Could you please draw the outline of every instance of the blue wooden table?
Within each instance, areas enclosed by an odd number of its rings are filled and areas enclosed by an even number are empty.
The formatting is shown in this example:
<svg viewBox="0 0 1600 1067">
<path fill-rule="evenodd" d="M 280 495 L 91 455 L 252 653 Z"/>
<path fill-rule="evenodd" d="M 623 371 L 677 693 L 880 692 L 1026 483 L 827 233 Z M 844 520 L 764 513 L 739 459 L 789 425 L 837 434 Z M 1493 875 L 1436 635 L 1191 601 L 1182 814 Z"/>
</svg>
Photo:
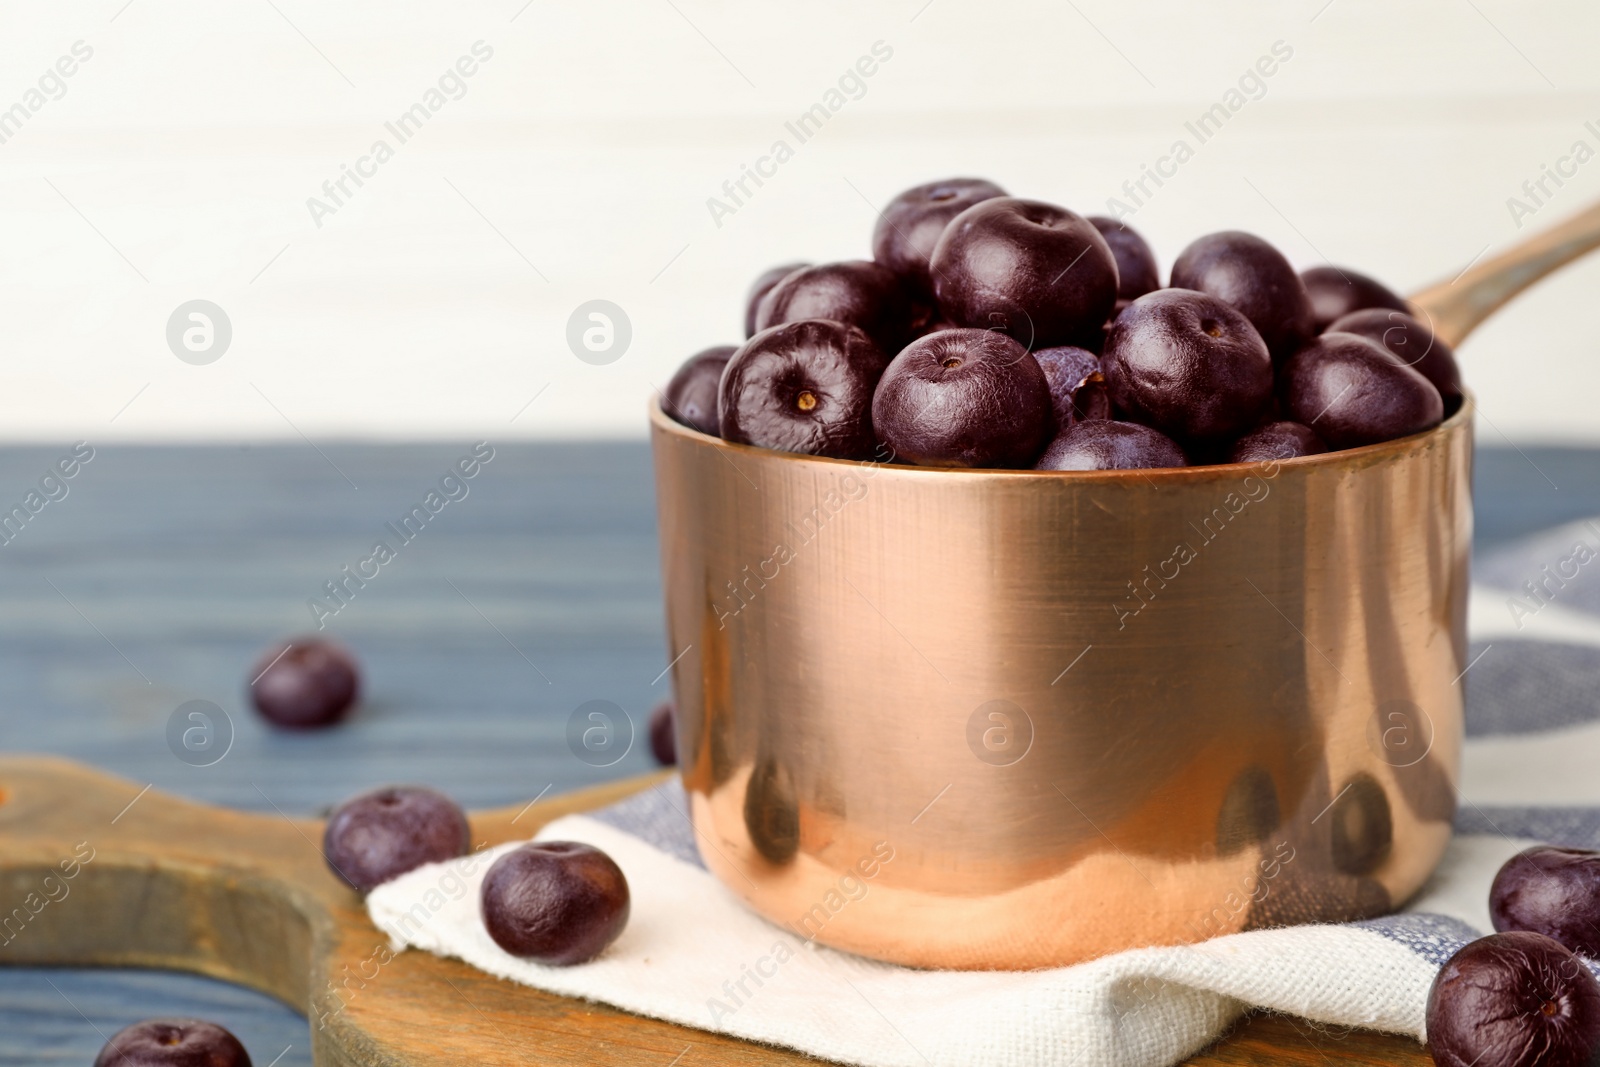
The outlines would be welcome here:
<svg viewBox="0 0 1600 1067">
<path fill-rule="evenodd" d="M 404 545 L 390 531 L 472 448 L 464 441 L 401 445 L 102 447 L 28 520 L 0 553 L 0 748 L 68 755 L 169 792 L 242 808 L 307 813 L 385 781 L 431 783 L 473 807 L 500 805 L 644 771 L 651 766 L 641 732 L 649 709 L 667 693 L 652 485 L 647 448 L 636 443 L 493 444 L 494 458 Z M 309 1065 L 306 1021 L 291 1010 L 256 994 L 205 979 L 149 972 L 0 970 L 0 1064 L 90 1063 L 105 1037 L 130 1021 L 154 1015 L 193 1015 L 221 1022 L 241 1036 L 259 1067 Z M 338 730 L 291 737 L 264 729 L 242 698 L 252 662 L 270 641 L 315 629 L 314 598 L 332 606 L 324 587 L 368 556 L 379 539 L 396 553 L 325 622 L 327 632 L 352 646 L 365 668 L 366 694 L 359 714 Z M 1486 447 L 1478 455 L 1479 548 L 1600 510 L 1600 452 Z M 594 698 L 614 702 L 641 728 L 640 744 L 610 768 L 591 767 L 567 749 L 565 726 L 574 708 Z M 235 736 L 226 758 L 207 768 L 178 759 L 167 741 L 174 709 L 190 700 L 209 700 L 228 714 Z M 0 449 L 0 509 L 20 502 L 71 445 Z"/>
</svg>

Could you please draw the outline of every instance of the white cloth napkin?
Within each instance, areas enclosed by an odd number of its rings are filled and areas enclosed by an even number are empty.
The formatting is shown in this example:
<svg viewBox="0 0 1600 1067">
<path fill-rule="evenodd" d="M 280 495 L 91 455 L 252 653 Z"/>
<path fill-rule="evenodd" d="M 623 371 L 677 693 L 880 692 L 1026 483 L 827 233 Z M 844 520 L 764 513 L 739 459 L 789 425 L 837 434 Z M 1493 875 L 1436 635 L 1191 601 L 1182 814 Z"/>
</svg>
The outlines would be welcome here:
<svg viewBox="0 0 1600 1067">
<path fill-rule="evenodd" d="M 511 957 L 490 940 L 479 919 L 478 886 L 492 860 L 514 845 L 418 869 L 370 893 L 369 915 L 397 944 L 453 957 L 508 980 L 864 1067 L 1029 1067 L 1092 1063 L 1121 1067 L 1166 1067 L 1203 1048 L 1249 1007 L 1271 1008 L 1321 1023 L 1378 1029 L 1423 1038 L 1426 994 L 1440 964 L 1465 942 L 1490 931 L 1486 894 L 1496 871 L 1513 853 L 1541 840 L 1600 849 L 1600 786 L 1592 770 L 1600 748 L 1600 561 L 1593 574 L 1532 614 L 1507 604 L 1517 582 L 1475 589 L 1472 612 L 1475 645 L 1462 804 L 1455 839 L 1436 875 L 1402 913 L 1367 922 L 1261 930 L 1187 946 L 1130 951 L 1073 967 L 1031 972 L 919 972 L 812 945 L 752 914 L 698 863 L 682 791 L 674 782 L 591 815 L 565 817 L 542 829 L 539 838 L 585 841 L 612 855 L 632 886 L 632 917 L 621 938 L 596 961 L 571 968 L 549 968 Z M 1488 559 L 1489 574 L 1536 574 L 1552 548 L 1587 533 L 1575 524 Z M 1600 528 L 1588 540 L 1600 549 Z"/>
</svg>

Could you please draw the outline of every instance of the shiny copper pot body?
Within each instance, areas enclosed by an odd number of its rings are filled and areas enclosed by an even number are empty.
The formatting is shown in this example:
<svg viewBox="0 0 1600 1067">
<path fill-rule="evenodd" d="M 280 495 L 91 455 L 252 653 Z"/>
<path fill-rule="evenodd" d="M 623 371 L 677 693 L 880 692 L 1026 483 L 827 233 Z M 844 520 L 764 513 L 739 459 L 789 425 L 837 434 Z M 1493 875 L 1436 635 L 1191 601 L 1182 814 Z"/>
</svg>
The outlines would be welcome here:
<svg viewBox="0 0 1600 1067">
<path fill-rule="evenodd" d="M 759 912 L 801 936 L 880 959 L 927 967 L 1030 968 L 1069 964 L 1130 947 L 1188 942 L 1263 926 L 1367 917 L 1396 908 L 1429 877 L 1449 841 L 1461 747 L 1471 512 L 1471 402 L 1438 429 L 1399 441 L 1286 462 L 1153 471 L 1076 473 L 947 470 L 842 462 L 736 446 L 692 431 L 652 410 L 667 616 L 678 708 L 678 749 L 701 854 L 713 873 Z"/>
</svg>

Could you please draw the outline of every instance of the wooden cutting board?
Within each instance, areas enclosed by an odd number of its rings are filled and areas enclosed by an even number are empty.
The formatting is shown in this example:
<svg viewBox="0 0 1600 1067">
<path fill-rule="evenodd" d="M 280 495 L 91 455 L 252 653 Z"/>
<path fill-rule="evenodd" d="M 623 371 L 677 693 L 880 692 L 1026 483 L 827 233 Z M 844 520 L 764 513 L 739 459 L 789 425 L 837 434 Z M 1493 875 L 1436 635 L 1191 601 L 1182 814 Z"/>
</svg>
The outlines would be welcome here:
<svg viewBox="0 0 1600 1067">
<path fill-rule="evenodd" d="M 458 1067 L 462 1064 L 621 1067 L 722 1064 L 764 1067 L 818 1062 L 805 1057 L 503 982 L 458 962 L 410 951 L 383 962 L 388 939 L 369 922 L 360 898 L 329 872 L 321 856 L 322 820 L 237 812 L 183 801 L 68 761 L 44 757 L 0 757 L 0 956 L 4 965 L 152 967 L 193 972 L 256 988 L 309 1015 L 314 1061 L 320 1067 Z M 1269 1064 L 1429 1064 L 1427 1054 L 1411 1040 L 1361 1031 L 1335 1031 L 1289 1017 L 1252 1016 L 1191 1064 L 1212 1066 Z M 471 817 L 474 846 L 524 839 L 556 817 L 602 806 L 665 778 L 665 772 L 589 789 L 542 802 L 477 813 Z"/>
</svg>

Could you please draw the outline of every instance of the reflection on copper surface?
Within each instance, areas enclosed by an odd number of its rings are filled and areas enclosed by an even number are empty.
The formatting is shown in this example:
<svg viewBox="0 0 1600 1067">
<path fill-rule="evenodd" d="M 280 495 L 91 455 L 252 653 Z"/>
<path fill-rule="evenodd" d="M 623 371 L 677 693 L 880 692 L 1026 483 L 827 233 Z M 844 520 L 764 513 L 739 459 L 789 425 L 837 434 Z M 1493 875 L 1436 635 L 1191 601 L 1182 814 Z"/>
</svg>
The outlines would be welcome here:
<svg viewBox="0 0 1600 1067">
<path fill-rule="evenodd" d="M 1447 845 L 1460 752 L 1470 509 L 1471 404 L 1438 429 L 1411 439 L 1277 464 L 1084 474 L 954 471 L 840 462 L 727 445 L 652 413 L 669 639 L 674 650 L 695 646 L 673 666 L 682 771 L 706 864 L 757 911 L 785 925 L 812 914 L 804 936 L 875 957 L 920 966 L 1012 969 L 1066 964 L 1134 946 L 1180 942 L 1283 922 L 1339 920 L 1385 912 L 1418 890 Z M 838 896 L 840 880 L 881 849 L 892 852 L 858 900 Z"/>
</svg>

